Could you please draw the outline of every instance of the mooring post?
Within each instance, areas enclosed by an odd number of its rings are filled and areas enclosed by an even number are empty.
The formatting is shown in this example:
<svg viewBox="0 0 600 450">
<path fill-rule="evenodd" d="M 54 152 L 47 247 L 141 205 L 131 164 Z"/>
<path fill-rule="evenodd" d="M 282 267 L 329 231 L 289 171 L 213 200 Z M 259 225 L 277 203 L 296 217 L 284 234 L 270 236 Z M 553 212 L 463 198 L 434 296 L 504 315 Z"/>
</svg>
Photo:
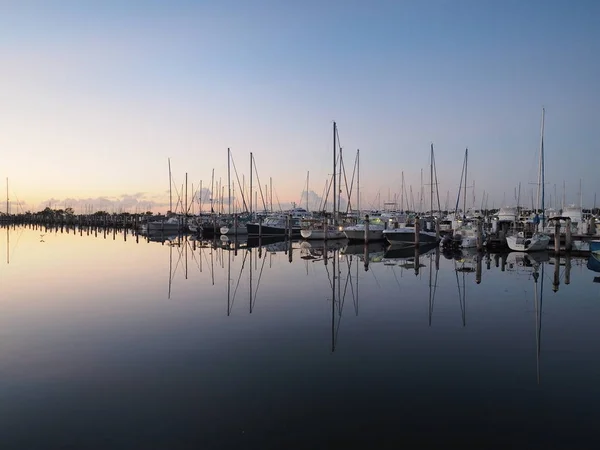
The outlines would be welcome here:
<svg viewBox="0 0 600 450">
<path fill-rule="evenodd" d="M 291 240 L 293 232 L 292 225 L 292 219 L 290 214 L 287 215 L 288 231 L 288 236 L 290 239 Z"/>
<path fill-rule="evenodd" d="M 558 254 L 555 256 L 554 273 L 552 290 L 556 292 L 558 291 L 560 282 L 559 283 L 560 277 L 560 258 Z"/>
<path fill-rule="evenodd" d="M 481 253 L 477 253 L 476 258 L 476 277 L 475 275 L 476 284 L 480 284 L 481 283 L 482 273 L 482 262 L 483 256 Z"/>
<path fill-rule="evenodd" d="M 571 219 L 567 218 L 566 222 L 565 239 L 565 250 L 569 253 L 572 249 L 572 236 L 571 223 Z"/>
<path fill-rule="evenodd" d="M 414 241 L 415 247 L 419 247 L 420 243 L 420 219 L 418 216 L 415 218 L 414 235 Z M 415 269 L 418 274 L 418 268 L 417 270 L 415 265 Z M 417 263 L 416 261 L 415 264 Z"/>
<path fill-rule="evenodd" d="M 368 244 L 369 240 L 369 229 L 370 227 L 369 216 L 367 213 L 365 216 L 364 236 L 364 240 L 365 244 Z"/>
<path fill-rule="evenodd" d="M 560 225 L 560 221 L 556 220 L 554 228 L 554 251 L 557 255 L 558 254 L 560 253 L 560 234 L 561 236 L 560 230 L 561 226 Z"/>
</svg>

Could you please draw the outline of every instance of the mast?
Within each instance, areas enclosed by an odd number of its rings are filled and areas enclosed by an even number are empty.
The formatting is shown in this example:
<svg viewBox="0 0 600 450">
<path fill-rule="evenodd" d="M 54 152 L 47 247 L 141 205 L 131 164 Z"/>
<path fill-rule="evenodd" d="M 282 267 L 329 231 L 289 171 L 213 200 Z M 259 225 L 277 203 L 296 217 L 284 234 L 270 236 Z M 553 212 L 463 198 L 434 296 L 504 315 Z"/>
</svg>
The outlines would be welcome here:
<svg viewBox="0 0 600 450">
<path fill-rule="evenodd" d="M 336 199 L 337 195 L 336 174 L 336 133 L 337 129 L 336 127 L 336 123 L 334 120 L 333 125 L 333 195 L 333 224 L 336 225 Z"/>
<path fill-rule="evenodd" d="M 430 165 L 430 182 L 431 186 L 430 187 L 430 214 L 432 217 L 433 213 L 433 150 L 433 143 L 431 143 Z"/>
<path fill-rule="evenodd" d="M 228 212 L 230 216 L 231 214 L 231 204 L 232 196 L 231 185 L 230 164 L 231 157 L 230 152 L 230 148 L 228 148 L 228 198 L 229 196 L 228 205 Z"/>
<path fill-rule="evenodd" d="M 309 171 L 307 171 L 306 190 L 306 210 L 310 212 L 309 207 Z"/>
<path fill-rule="evenodd" d="M 272 177 L 270 177 L 269 182 L 269 187 L 270 207 L 270 211 L 272 214 L 273 210 L 273 203 L 272 186 Z"/>
<path fill-rule="evenodd" d="M 169 196 L 170 200 L 169 207 L 169 212 L 172 212 L 172 182 L 171 171 L 170 158 L 168 158 L 169 179 Z"/>
<path fill-rule="evenodd" d="M 8 221 L 9 211 L 9 180 L 7 176 L 6 181 L 6 211 L 7 219 Z"/>
<path fill-rule="evenodd" d="M 252 180 L 253 160 L 253 155 L 251 151 L 250 153 L 250 182 L 249 201 L 249 208 L 250 216 L 252 216 Z"/>
<path fill-rule="evenodd" d="M 542 229 L 545 225 L 545 217 L 544 204 L 545 200 L 544 195 L 544 141 L 543 142 L 544 134 L 544 130 L 545 108 L 542 108 L 541 134 L 540 143 L 540 159 L 539 163 L 538 186 L 538 204 L 537 208 L 541 206 L 542 222 Z M 541 205 L 540 202 L 540 194 L 541 196 Z"/>
<path fill-rule="evenodd" d="M 188 174 L 186 171 L 185 176 L 185 214 L 187 217 L 188 211 Z"/>
<path fill-rule="evenodd" d="M 359 218 L 360 216 L 360 168 L 359 163 L 360 165 L 359 158 L 360 151 L 358 148 L 357 150 L 357 208 Z"/>
<path fill-rule="evenodd" d="M 214 168 L 212 169 L 211 182 L 211 194 L 210 198 L 211 214 L 214 213 L 213 203 L 214 199 Z"/>
<path fill-rule="evenodd" d="M 467 183 L 467 177 L 468 157 L 468 148 L 466 148 L 465 153 L 465 159 L 464 184 L 463 205 L 463 217 L 466 217 L 466 203 Z"/>
</svg>

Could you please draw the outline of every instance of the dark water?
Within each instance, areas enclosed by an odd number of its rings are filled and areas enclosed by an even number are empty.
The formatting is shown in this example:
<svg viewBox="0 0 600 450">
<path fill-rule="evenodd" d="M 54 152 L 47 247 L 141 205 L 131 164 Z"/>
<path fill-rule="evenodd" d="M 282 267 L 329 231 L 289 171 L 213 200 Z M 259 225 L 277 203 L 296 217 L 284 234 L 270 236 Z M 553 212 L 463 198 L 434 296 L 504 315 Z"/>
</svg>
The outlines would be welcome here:
<svg viewBox="0 0 600 450">
<path fill-rule="evenodd" d="M 366 259 L 363 245 L 328 248 L 326 264 L 318 244 L 287 243 L 275 243 L 262 248 L 225 249 L 220 240 L 212 244 L 183 239 L 174 243 L 148 242 L 128 234 L 63 232 L 4 228 L 1 251 L 7 258 L 0 266 L 0 449 L 71 449 L 356 448 L 445 447 L 456 444 L 504 448 L 595 448 L 600 411 L 600 285 L 584 259 L 559 260 L 543 255 L 530 259 L 518 254 L 477 256 L 474 252 L 446 256 L 434 250 L 414 260 L 414 252 L 385 253 L 380 245 L 371 245 Z"/>
</svg>

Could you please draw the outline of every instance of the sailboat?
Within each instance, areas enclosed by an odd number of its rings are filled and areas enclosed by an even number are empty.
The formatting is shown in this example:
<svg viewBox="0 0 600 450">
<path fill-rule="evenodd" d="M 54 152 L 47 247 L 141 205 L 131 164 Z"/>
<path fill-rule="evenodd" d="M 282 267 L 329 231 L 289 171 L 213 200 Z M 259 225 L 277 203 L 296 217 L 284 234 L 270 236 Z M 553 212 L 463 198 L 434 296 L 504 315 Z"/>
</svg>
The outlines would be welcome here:
<svg viewBox="0 0 600 450">
<path fill-rule="evenodd" d="M 537 230 L 530 234 L 525 231 L 521 231 L 506 237 L 508 247 L 514 251 L 529 252 L 547 250 L 550 240 L 550 235 Z M 538 177 L 538 207 L 542 210 L 541 228 L 543 231 L 545 225 L 544 200 L 544 128 L 545 110 L 543 107 L 542 115 L 539 168 Z M 534 220 L 536 228 L 540 228 L 540 219 L 537 213 Z M 540 201 L 540 193 L 541 195 L 541 204 Z"/>
<path fill-rule="evenodd" d="M 302 238 L 313 240 L 322 240 L 343 239 L 346 237 L 342 227 L 337 225 L 337 215 L 339 204 L 336 205 L 337 194 L 338 190 L 336 186 L 336 169 L 337 147 L 336 141 L 337 135 L 337 127 L 336 122 L 333 122 L 333 173 L 332 177 L 333 189 L 333 204 L 332 223 L 328 223 L 327 217 L 323 217 L 322 220 L 310 218 L 304 221 L 300 231 Z M 307 196 L 307 204 L 308 202 L 308 175 L 306 188 Z"/>
</svg>

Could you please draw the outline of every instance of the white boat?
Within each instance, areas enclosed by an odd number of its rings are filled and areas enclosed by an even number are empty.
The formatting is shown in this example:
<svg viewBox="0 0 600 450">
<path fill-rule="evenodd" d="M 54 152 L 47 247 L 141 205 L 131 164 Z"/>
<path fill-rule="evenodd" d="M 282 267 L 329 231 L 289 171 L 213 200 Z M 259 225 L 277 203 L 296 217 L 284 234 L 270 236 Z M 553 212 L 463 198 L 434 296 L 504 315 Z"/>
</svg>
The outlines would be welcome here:
<svg viewBox="0 0 600 450">
<path fill-rule="evenodd" d="M 344 235 L 350 240 L 359 241 L 365 241 L 365 223 L 360 223 L 355 225 L 349 226 L 343 228 Z M 386 226 L 382 223 L 370 222 L 367 237 L 369 241 L 383 240 L 384 238 L 383 232 Z"/>
<path fill-rule="evenodd" d="M 178 231 L 182 229 L 182 222 L 180 218 L 176 216 L 173 216 L 166 219 L 152 220 L 142 224 L 141 227 L 141 231 L 148 233 L 165 232 L 169 232 Z"/>
<path fill-rule="evenodd" d="M 529 235 L 522 231 L 515 233 L 506 237 L 507 244 L 510 249 L 514 251 L 527 252 L 547 250 L 550 240 L 550 235 L 546 233 L 537 231 Z M 542 108 L 542 115 L 539 162 L 538 183 L 538 205 L 541 192 L 541 202 L 539 210 L 544 214 L 544 175 L 544 122 L 545 110 Z M 540 218 L 536 215 L 534 221 L 537 227 L 541 225 L 542 231 L 544 227 L 544 219 L 540 225 Z"/>
<path fill-rule="evenodd" d="M 519 232 L 517 233 L 506 237 L 508 247 L 514 251 L 527 252 L 547 250 L 551 239 L 549 235 L 544 233 L 533 233 L 530 237 L 525 236 L 524 232 Z"/>
<path fill-rule="evenodd" d="M 220 234 L 223 235 L 246 235 L 249 233 L 245 224 L 239 224 L 236 229 L 236 227 L 232 226 L 222 226 L 220 229 Z"/>
<path fill-rule="evenodd" d="M 387 229 L 383 231 L 384 238 L 393 245 L 398 246 L 414 246 L 415 242 L 415 227 L 402 226 L 397 228 Z M 436 233 L 428 231 L 420 230 L 419 233 L 419 240 L 420 244 L 427 244 L 436 243 L 438 240 Z"/>
<path fill-rule="evenodd" d="M 300 233 L 303 238 L 309 240 L 320 240 L 345 239 L 345 235 L 341 226 L 335 226 L 335 225 L 326 223 L 326 219 L 306 219 L 301 222 L 301 228 Z"/>
<path fill-rule="evenodd" d="M 453 239 L 458 242 L 458 246 L 461 248 L 473 248 L 477 247 L 477 225 L 474 221 L 466 220 L 460 223 L 460 224 L 454 231 Z M 485 236 L 482 230 L 482 241 L 485 241 Z"/>
</svg>

